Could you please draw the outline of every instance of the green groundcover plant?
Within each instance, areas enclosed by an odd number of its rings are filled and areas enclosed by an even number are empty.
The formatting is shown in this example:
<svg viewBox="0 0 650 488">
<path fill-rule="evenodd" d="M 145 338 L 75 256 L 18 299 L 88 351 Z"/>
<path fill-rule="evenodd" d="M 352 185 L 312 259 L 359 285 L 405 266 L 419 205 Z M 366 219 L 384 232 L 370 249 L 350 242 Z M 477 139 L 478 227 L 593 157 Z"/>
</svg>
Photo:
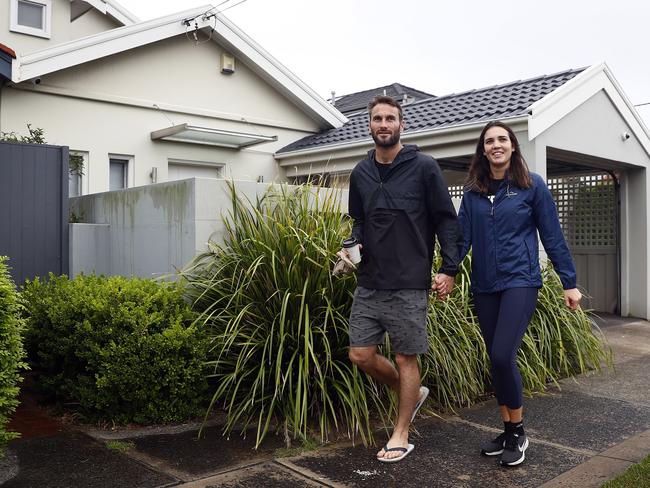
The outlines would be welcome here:
<svg viewBox="0 0 650 488">
<path fill-rule="evenodd" d="M 25 284 L 22 294 L 26 309 L 27 325 L 26 345 L 40 388 L 52 400 L 76 411 L 85 420 L 100 420 L 121 423 L 134 422 L 144 424 L 186 420 L 204 409 L 206 396 L 205 363 L 208 344 L 203 332 L 192 324 L 194 316 L 182 297 L 182 291 L 177 284 L 165 284 L 146 279 L 81 275 L 73 279 L 50 274 L 47 280 L 36 279 Z"/>
<path fill-rule="evenodd" d="M 213 243 L 182 272 L 188 297 L 198 315 L 197 322 L 210 335 L 209 367 L 213 387 L 211 408 L 221 406 L 227 411 L 226 433 L 255 426 L 258 446 L 270 429 L 284 429 L 286 437 L 308 439 L 315 431 L 324 442 L 334 432 L 370 443 L 377 419 L 387 425 L 394 413 L 396 400 L 348 361 L 347 321 L 355 285 L 355 276 L 332 278 L 331 272 L 342 238 L 350 235 L 350 220 L 340 211 L 340 193 L 310 186 L 274 186 L 253 202 L 239 195 L 231 183 L 232 212 L 225 216 L 224 244 Z M 463 263 L 454 295 L 444 301 L 431 300 L 428 320 L 430 351 L 420 358 L 423 382 L 431 388 L 434 409 L 447 410 L 470 404 L 485 396 L 489 377 L 489 363 L 468 293 L 470 256 Z M 550 268 L 546 268 L 539 303 L 518 358 L 527 392 L 541 390 L 558 378 L 596 368 L 611 358 L 585 312 L 572 312 L 563 307 L 561 282 Z M 387 343 L 382 352 L 391 354 Z"/>
<path fill-rule="evenodd" d="M 22 337 L 23 323 L 19 317 L 20 309 L 18 295 L 7 267 L 7 257 L 0 256 L 0 457 L 4 455 L 4 450 L 8 441 L 18 437 L 18 433 L 6 431 L 6 427 L 10 416 L 15 410 L 18 405 L 19 384 L 22 380 L 19 370 L 26 369 L 26 364 L 24 360 L 25 354 Z"/>
</svg>

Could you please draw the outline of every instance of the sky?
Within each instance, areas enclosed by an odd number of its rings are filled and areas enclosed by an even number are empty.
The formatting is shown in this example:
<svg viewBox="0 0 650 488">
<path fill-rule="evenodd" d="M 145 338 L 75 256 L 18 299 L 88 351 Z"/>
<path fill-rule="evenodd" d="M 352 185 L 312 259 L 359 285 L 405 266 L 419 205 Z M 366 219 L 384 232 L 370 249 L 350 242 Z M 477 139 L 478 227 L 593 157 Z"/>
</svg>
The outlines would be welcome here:
<svg viewBox="0 0 650 488">
<path fill-rule="evenodd" d="M 636 108 L 650 128 L 650 2 L 643 0 L 508 0 L 498 1 L 476 0 L 396 0 L 243 0 L 230 0 L 219 7 L 229 19 L 326 100 L 333 90 L 339 96 L 397 82 L 438 96 L 515 81 L 606 62 L 632 104 L 649 104 Z M 210 3 L 205 1 L 155 0 L 117 0 L 143 21 Z M 218 5 L 223 0 L 213 0 L 211 5 Z"/>
</svg>

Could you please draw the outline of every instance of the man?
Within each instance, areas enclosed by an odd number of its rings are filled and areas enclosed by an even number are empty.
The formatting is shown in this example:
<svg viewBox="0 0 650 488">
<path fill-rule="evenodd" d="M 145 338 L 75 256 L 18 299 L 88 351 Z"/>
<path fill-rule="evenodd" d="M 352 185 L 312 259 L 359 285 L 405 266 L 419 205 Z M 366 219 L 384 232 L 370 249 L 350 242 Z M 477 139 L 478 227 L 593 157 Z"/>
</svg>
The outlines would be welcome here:
<svg viewBox="0 0 650 488">
<path fill-rule="evenodd" d="M 402 107 L 390 97 L 378 96 L 369 105 L 370 118 L 369 127 L 375 146 L 351 173 L 349 196 L 349 213 L 354 221 L 352 234 L 361 245 L 362 259 L 358 269 L 358 286 L 355 292 L 350 319 L 350 345 L 349 356 L 352 362 L 376 380 L 388 385 L 398 394 L 398 415 L 391 438 L 377 454 L 377 460 L 384 462 L 397 462 L 413 451 L 414 446 L 408 442 L 408 433 L 411 422 L 428 394 L 428 388 L 421 387 L 417 355 L 425 353 L 428 347 L 426 324 L 429 288 L 436 290 L 439 298 L 444 298 L 453 288 L 458 261 L 459 230 L 455 211 L 439 166 L 434 159 L 421 153 L 416 145 L 402 145 L 400 137 L 404 127 Z M 432 287 L 431 276 L 435 234 L 439 240 L 443 262 Z M 396 367 L 377 350 L 387 331 L 395 357 Z M 343 248 L 339 254 L 347 255 Z"/>
</svg>

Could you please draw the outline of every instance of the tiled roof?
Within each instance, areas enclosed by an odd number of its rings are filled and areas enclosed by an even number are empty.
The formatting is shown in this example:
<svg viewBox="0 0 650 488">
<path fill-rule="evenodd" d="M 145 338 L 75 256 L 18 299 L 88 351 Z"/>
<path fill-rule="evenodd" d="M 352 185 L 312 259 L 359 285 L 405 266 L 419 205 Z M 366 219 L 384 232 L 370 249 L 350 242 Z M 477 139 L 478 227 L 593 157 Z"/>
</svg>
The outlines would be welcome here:
<svg viewBox="0 0 650 488">
<path fill-rule="evenodd" d="M 9 47 L 5 45 L 0 43 L 0 51 L 5 53 L 15 59 L 16 57 L 15 51 Z"/>
<path fill-rule="evenodd" d="M 335 99 L 335 107 L 341 112 L 346 114 L 360 110 L 365 110 L 372 99 L 378 95 L 386 95 L 401 101 L 406 94 L 412 101 L 417 101 L 434 97 L 434 95 L 397 83 L 392 84 L 342 96 Z"/>
<path fill-rule="evenodd" d="M 528 107 L 582 72 L 586 68 L 580 68 L 520 81 L 424 100 L 404 106 L 403 109 L 406 126 L 404 134 L 416 131 L 446 127 L 476 122 L 507 118 L 525 114 Z M 340 128 L 332 129 L 308 136 L 280 149 L 278 154 L 332 144 L 359 141 L 369 138 L 367 111 L 348 115 L 349 121 Z"/>
</svg>

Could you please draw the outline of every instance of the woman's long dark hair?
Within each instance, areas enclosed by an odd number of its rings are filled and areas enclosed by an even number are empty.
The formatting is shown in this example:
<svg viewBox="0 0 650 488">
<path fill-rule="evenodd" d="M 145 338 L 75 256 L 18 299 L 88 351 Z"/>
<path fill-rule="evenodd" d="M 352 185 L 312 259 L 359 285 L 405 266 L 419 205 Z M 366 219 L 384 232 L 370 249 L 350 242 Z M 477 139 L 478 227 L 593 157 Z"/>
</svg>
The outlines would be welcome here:
<svg viewBox="0 0 650 488">
<path fill-rule="evenodd" d="M 484 141 L 486 132 L 493 127 L 500 127 L 506 130 L 513 146 L 513 151 L 507 173 L 507 178 L 516 186 L 520 188 L 529 188 L 532 184 L 532 180 L 530 176 L 528 167 L 520 149 L 519 143 L 514 133 L 510 127 L 501 121 L 491 121 L 484 126 L 477 142 L 475 153 L 472 158 L 467 178 L 464 186 L 469 190 L 475 191 L 484 194 L 488 194 L 490 175 L 490 164 L 484 153 Z"/>
</svg>

